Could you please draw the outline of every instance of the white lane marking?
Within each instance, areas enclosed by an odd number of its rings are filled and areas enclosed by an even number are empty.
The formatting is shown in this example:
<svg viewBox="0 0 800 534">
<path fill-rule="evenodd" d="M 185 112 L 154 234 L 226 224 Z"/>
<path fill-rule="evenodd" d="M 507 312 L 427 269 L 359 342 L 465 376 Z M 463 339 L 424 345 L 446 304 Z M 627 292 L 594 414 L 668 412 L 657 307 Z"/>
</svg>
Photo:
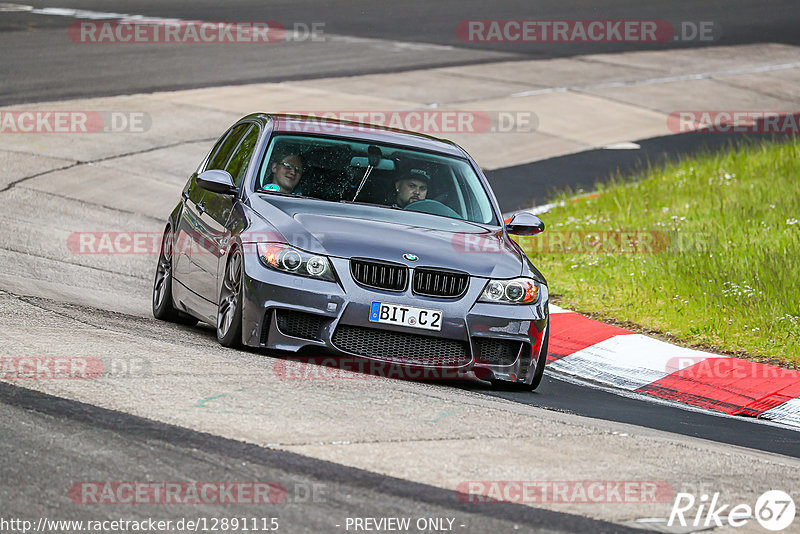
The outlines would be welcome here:
<svg viewBox="0 0 800 534">
<path fill-rule="evenodd" d="M 549 304 L 549 312 L 552 316 L 552 314 L 567 313 L 574 313 L 574 312 L 562 308 L 553 304 Z"/>
<path fill-rule="evenodd" d="M 618 142 L 620 143 L 615 143 L 603 146 L 602 148 L 608 150 L 637 150 L 641 148 L 639 144 L 632 142 Z"/>
<path fill-rule="evenodd" d="M 615 336 L 548 364 L 550 368 L 565 373 L 582 377 L 586 379 L 624 389 L 633 390 L 652 383 L 670 374 L 710 358 L 726 357 L 683 347 L 679 347 L 641 334 L 626 334 Z"/>
<path fill-rule="evenodd" d="M 0 3 L 0 12 L 22 12 L 34 10 L 33 6 L 19 4 L 7 3 Z"/>
<path fill-rule="evenodd" d="M 793 426 L 800 427 L 800 398 L 795 398 L 762 413 L 760 417 L 768 420 Z"/>
<path fill-rule="evenodd" d="M 758 73 L 791 69 L 800 67 L 800 62 L 786 63 L 748 67 L 718 71 L 671 76 L 628 81 L 610 82 L 539 89 L 514 93 L 509 96 L 514 97 L 521 97 L 569 91 L 581 91 L 595 89 L 626 87 L 642 85 L 664 84 L 682 81 L 709 79 L 716 77 Z"/>
<path fill-rule="evenodd" d="M 376 44 L 384 45 L 388 44 L 399 50 L 447 50 L 449 51 L 456 50 L 456 47 L 448 45 L 442 45 L 427 43 L 418 43 L 398 41 L 383 40 L 375 38 L 368 38 L 326 33 L 325 36 L 327 40 L 340 42 L 353 43 Z"/>
<path fill-rule="evenodd" d="M 556 203 L 550 203 L 526 209 L 520 209 L 509 212 L 503 213 L 503 218 L 505 219 L 512 216 L 514 214 L 521 212 L 525 212 L 530 213 L 537 216 L 541 214 L 549 212 L 552 208 L 565 205 L 564 201 Z"/>
<path fill-rule="evenodd" d="M 102 12 L 65 8 L 40 8 L 30 11 L 35 14 L 71 17 L 82 19 L 97 20 L 108 20 L 112 19 L 129 20 L 138 20 L 139 17 L 126 14 L 111 12 Z M 168 19 L 148 18 L 147 20 L 159 21 Z M 172 21 L 178 19 L 169 19 Z"/>
<path fill-rule="evenodd" d="M 33 6 L 24 5 L 20 4 L 6 3 L 0 3 L 0 12 L 22 12 L 29 11 L 33 10 Z"/>
<path fill-rule="evenodd" d="M 88 10 L 65 8 L 36 8 L 33 6 L 18 4 L 1 3 L 0 6 L 0 11 L 11 12 L 27 12 L 40 15 L 61 16 L 92 20 L 113 20 L 167 22 L 178 22 L 182 19 L 153 17 L 147 17 L 140 15 L 134 15 L 112 12 L 101 12 Z"/>
<path fill-rule="evenodd" d="M 504 219 L 509 217 L 518 212 L 527 212 L 536 215 L 549 212 L 552 208 L 566 205 L 565 201 L 562 200 L 554 203 L 549 203 L 525 209 L 521 209 L 502 214 Z M 587 197 L 596 196 L 597 190 L 592 192 L 584 193 L 571 197 L 573 201 Z"/>
</svg>

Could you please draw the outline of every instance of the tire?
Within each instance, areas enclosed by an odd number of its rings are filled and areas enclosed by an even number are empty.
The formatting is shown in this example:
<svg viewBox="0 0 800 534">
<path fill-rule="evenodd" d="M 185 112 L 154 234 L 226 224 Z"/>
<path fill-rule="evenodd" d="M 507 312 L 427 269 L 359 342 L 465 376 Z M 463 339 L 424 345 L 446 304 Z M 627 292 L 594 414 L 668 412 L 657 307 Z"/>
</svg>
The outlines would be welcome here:
<svg viewBox="0 0 800 534">
<path fill-rule="evenodd" d="M 227 262 L 218 304 L 217 323 L 216 333 L 219 343 L 225 347 L 236 348 L 242 346 L 242 328 L 243 256 L 238 247 L 231 251 Z"/>
<path fill-rule="evenodd" d="M 544 369 L 547 358 L 549 339 L 549 325 L 546 331 L 537 363 L 537 367 L 530 384 L 524 382 L 520 383 L 510 382 L 502 380 L 492 380 L 493 387 L 503 390 L 510 391 L 532 391 L 536 390 L 542 381 Z"/>
<path fill-rule="evenodd" d="M 160 320 L 178 323 L 189 326 L 195 325 L 199 320 L 176 309 L 172 297 L 172 258 L 173 238 L 171 230 L 167 227 L 163 236 L 153 285 L 152 304 L 152 310 L 154 317 Z"/>
</svg>

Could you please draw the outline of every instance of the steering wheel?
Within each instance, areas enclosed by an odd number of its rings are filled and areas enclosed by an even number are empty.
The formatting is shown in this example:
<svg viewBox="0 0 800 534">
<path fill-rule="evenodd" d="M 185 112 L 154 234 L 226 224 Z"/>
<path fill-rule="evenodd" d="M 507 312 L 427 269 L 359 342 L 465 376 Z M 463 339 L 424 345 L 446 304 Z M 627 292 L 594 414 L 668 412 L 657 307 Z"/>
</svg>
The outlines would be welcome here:
<svg viewBox="0 0 800 534">
<path fill-rule="evenodd" d="M 430 199 L 424 199 L 408 204 L 404 209 L 408 210 L 450 217 L 452 218 L 463 219 L 459 214 L 449 207 L 438 201 Z"/>
</svg>

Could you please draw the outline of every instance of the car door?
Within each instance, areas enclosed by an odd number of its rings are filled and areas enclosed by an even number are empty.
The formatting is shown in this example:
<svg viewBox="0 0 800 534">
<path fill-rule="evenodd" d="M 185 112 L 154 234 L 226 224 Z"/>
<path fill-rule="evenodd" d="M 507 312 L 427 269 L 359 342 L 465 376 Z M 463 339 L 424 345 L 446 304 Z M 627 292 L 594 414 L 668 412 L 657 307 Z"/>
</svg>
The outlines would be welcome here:
<svg viewBox="0 0 800 534">
<path fill-rule="evenodd" d="M 233 230 L 229 224 L 234 205 L 238 200 L 238 195 L 228 195 L 205 191 L 204 204 L 205 212 L 200 219 L 204 237 L 201 243 L 203 250 L 198 260 L 202 273 L 201 285 L 197 288 L 201 296 L 216 303 L 218 296 L 217 274 L 224 266 L 229 243 Z M 228 172 L 232 177 L 236 186 L 240 188 L 254 149 L 258 140 L 260 130 L 257 125 L 251 123 L 241 136 L 241 140 L 225 162 L 218 162 L 219 168 Z"/>
<path fill-rule="evenodd" d="M 199 186 L 196 181 L 197 174 L 206 170 L 223 167 L 241 138 L 250 126 L 248 123 L 236 125 L 227 131 L 217 142 L 204 163 L 191 177 L 182 193 L 183 207 L 177 224 L 174 257 L 174 278 L 194 294 L 205 297 L 202 290 L 209 275 L 203 268 L 203 257 L 208 247 L 204 246 L 207 232 L 203 219 L 206 209 L 206 196 L 208 192 Z"/>
</svg>

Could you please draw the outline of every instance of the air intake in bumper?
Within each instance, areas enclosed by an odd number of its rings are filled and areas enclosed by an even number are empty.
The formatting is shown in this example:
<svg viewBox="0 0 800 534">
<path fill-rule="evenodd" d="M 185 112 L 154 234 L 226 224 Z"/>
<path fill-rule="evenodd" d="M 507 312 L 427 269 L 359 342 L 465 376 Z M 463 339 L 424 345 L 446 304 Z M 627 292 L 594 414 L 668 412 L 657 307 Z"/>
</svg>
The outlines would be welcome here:
<svg viewBox="0 0 800 534">
<path fill-rule="evenodd" d="M 320 331 L 327 318 L 319 315 L 291 310 L 277 309 L 275 312 L 278 329 L 283 335 L 299 338 L 313 340 L 321 340 Z M 265 327 L 269 327 L 268 322 Z"/>
<path fill-rule="evenodd" d="M 475 350 L 475 359 L 476 363 L 505 366 L 514 364 L 520 352 L 522 342 L 511 340 L 476 337 L 472 337 Z"/>
<path fill-rule="evenodd" d="M 411 365 L 439 367 L 461 367 L 471 362 L 468 343 L 461 341 L 379 329 L 345 325 L 338 325 L 331 342 L 340 350 L 365 357 Z"/>
</svg>

